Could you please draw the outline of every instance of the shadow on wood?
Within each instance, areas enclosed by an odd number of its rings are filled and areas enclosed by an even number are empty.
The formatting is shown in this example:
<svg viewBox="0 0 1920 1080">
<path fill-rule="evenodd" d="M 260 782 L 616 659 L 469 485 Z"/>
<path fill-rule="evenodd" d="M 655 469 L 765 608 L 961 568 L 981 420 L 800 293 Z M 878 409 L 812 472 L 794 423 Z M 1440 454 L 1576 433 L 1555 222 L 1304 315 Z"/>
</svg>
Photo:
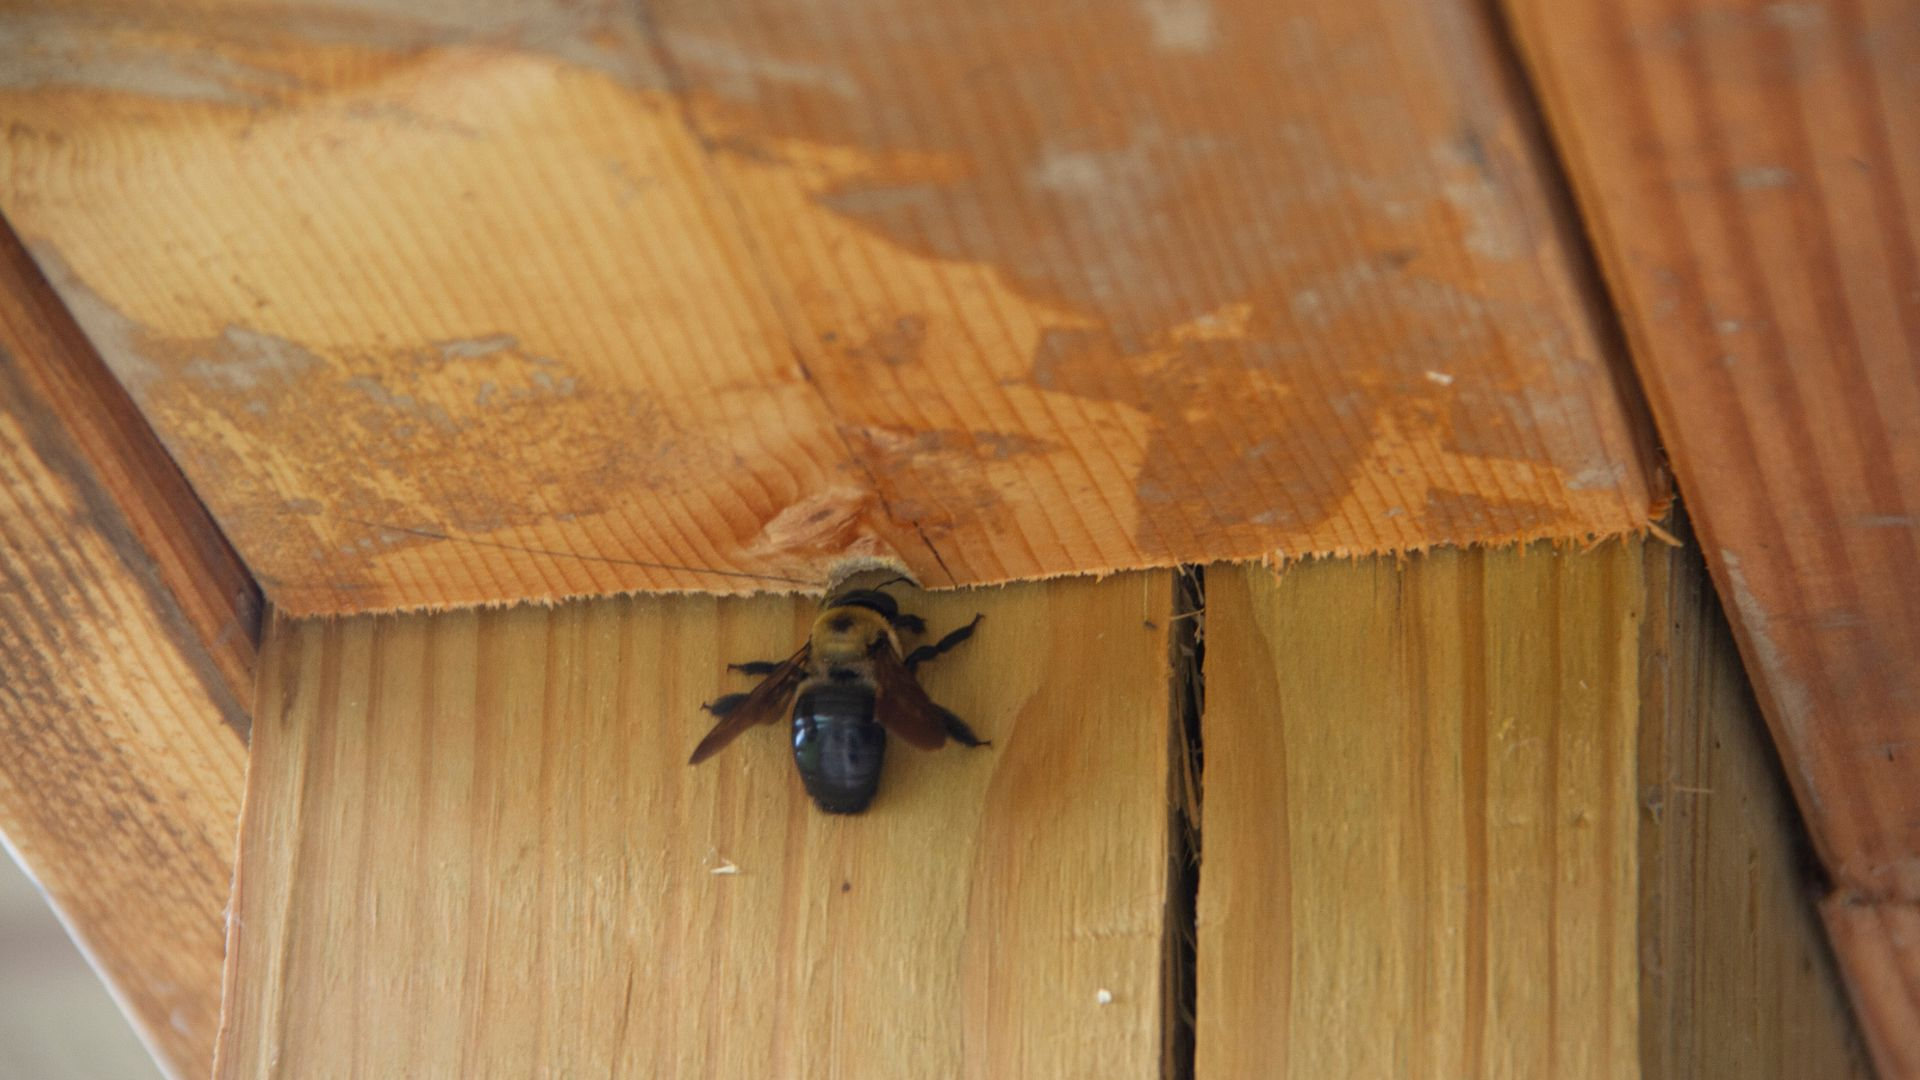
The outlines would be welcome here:
<svg viewBox="0 0 1920 1080">
<path fill-rule="evenodd" d="M 0 223 L 0 834 L 36 879 L 163 1067 L 178 1078 L 207 1075 L 220 1008 L 221 946 L 244 771 L 257 599 L 245 574 L 167 457 L 5 227 Z"/>
</svg>

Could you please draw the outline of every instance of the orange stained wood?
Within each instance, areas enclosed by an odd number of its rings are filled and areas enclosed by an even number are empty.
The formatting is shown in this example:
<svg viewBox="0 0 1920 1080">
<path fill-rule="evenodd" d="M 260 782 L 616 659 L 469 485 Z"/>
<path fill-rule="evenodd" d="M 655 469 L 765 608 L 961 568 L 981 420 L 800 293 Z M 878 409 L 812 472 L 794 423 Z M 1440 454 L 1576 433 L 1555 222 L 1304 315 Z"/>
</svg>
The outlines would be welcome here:
<svg viewBox="0 0 1920 1080">
<path fill-rule="evenodd" d="M 1661 494 L 1529 113 L 1485 10 L 1465 0 L 1147 0 L 1121 5 L 938 2 L 401 5 L 214 2 L 162 11 L 77 0 L 15 12 L 0 101 L 0 202 L 281 609 L 293 614 L 382 610 L 642 590 L 808 589 L 844 559 L 891 561 L 935 585 L 1284 554 L 1395 551 L 1448 543 L 1620 533 L 1644 525 Z"/>
<path fill-rule="evenodd" d="M 166 1073 L 180 1078 L 208 1076 L 221 1000 L 220 969 L 244 773 L 257 607 L 240 568 L 181 479 L 21 250 L 0 226 L 0 842 L 29 871 Z M 29 1075 L 15 1049 L 0 1059 L 4 1075 Z"/>
<path fill-rule="evenodd" d="M 1835 928 L 1900 925 L 1860 914 L 1885 903 L 1892 914 L 1920 902 L 1920 519 L 1920 161 L 1920 21 L 1902 0 L 1766 3 L 1759 0 L 1511 0 L 1510 7 L 1618 298 L 1646 388 L 1820 852 L 1838 886 Z M 1920 1076 L 1920 998 L 1852 968 L 1855 988 L 1874 987 L 1861 1002 L 1887 1075 Z M 1877 940 L 1903 949 L 1907 971 L 1920 970 L 1920 940 L 1888 932 Z M 1857 961 L 1858 931 L 1841 934 L 1842 959 Z"/>
</svg>

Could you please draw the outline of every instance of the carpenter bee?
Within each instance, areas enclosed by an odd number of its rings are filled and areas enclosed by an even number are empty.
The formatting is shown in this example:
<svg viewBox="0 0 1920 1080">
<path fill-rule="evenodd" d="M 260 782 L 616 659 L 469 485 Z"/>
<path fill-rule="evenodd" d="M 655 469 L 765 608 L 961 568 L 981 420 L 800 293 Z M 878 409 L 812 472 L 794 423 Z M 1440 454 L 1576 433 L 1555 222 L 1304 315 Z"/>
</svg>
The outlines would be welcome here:
<svg viewBox="0 0 1920 1080">
<path fill-rule="evenodd" d="M 902 654 L 900 633 L 925 634 L 924 620 L 900 612 L 895 598 L 880 590 L 900 578 L 871 589 L 851 589 L 826 600 L 805 644 L 784 661 L 765 661 L 728 665 L 733 670 L 764 677 L 750 692 L 728 694 L 702 707 L 719 720 L 693 752 L 690 765 L 709 758 L 750 727 L 782 720 L 790 701 L 793 759 L 810 798 L 826 813 L 853 814 L 866 810 L 877 789 L 889 731 L 917 748 L 933 750 L 950 738 L 968 747 L 988 746 L 957 715 L 932 701 L 915 679 L 916 667 L 968 640 L 982 616 L 942 638 Z"/>
</svg>

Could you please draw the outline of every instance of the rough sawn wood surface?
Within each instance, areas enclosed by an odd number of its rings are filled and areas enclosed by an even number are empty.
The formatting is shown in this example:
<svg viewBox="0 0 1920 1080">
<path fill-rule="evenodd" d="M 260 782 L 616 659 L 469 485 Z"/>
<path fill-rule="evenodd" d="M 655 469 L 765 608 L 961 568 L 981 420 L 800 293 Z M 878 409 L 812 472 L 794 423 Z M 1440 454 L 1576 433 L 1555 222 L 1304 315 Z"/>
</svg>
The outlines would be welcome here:
<svg viewBox="0 0 1920 1080">
<path fill-rule="evenodd" d="M 298 616 L 639 591 L 809 589 L 843 559 L 891 560 L 935 586 L 1288 554 L 1404 551 L 1439 544 L 1618 534 L 1644 525 L 1662 496 L 1551 169 L 1487 10 L 1466 0 L 950 4 L 943 0 L 491 5 L 211 3 L 163 10 L 72 0 L 17 13 L 0 96 L 0 202 L 282 611 Z"/>
</svg>

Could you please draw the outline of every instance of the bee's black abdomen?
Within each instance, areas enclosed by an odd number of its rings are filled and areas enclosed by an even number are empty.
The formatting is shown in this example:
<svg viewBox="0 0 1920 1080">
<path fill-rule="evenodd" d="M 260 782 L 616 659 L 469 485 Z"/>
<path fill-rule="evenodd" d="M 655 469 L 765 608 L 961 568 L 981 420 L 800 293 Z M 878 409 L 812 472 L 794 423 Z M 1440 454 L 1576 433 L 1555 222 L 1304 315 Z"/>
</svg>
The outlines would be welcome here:
<svg viewBox="0 0 1920 1080">
<path fill-rule="evenodd" d="M 874 694 L 871 686 L 830 683 L 816 686 L 798 697 L 793 716 L 793 746 L 795 763 L 809 795 L 824 812 L 850 814 L 865 811 L 876 793 L 884 759 L 886 733 L 874 719 Z"/>
</svg>

